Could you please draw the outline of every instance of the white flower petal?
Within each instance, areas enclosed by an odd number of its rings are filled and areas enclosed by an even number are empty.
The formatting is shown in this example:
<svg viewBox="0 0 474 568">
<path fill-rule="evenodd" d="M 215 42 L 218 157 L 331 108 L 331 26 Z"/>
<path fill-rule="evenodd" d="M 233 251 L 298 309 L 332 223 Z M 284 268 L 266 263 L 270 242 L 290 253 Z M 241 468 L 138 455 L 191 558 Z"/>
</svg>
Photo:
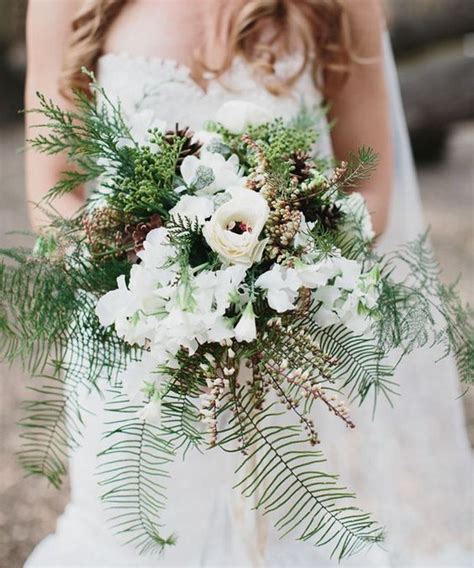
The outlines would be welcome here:
<svg viewBox="0 0 474 568">
<path fill-rule="evenodd" d="M 216 114 L 216 121 L 222 124 L 226 129 L 235 134 L 242 132 L 250 126 L 256 126 L 272 120 L 273 116 L 267 109 L 254 103 L 240 100 L 232 100 L 223 104 L 218 110 Z"/>
</svg>

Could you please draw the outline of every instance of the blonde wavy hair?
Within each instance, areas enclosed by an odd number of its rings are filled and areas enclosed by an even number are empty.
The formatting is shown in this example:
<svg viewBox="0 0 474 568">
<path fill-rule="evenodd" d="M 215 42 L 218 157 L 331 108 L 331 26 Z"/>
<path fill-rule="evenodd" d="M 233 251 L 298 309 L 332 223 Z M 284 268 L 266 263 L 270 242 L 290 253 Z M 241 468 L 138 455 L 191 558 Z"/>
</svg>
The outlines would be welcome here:
<svg viewBox="0 0 474 568">
<path fill-rule="evenodd" d="M 211 66 L 207 63 L 203 47 L 195 51 L 193 74 L 202 84 L 209 71 L 217 80 L 230 68 L 235 57 L 240 56 L 255 70 L 257 79 L 271 92 L 278 95 L 287 92 L 308 68 L 315 84 L 328 97 L 345 81 L 352 61 L 350 31 L 345 11 L 340 0 L 239 0 L 228 10 L 219 10 L 216 16 L 212 39 L 221 47 L 222 56 L 219 64 Z M 128 0 L 86 0 L 73 21 L 68 50 L 66 50 L 60 82 L 61 93 L 69 97 L 73 89 L 88 90 L 88 78 L 80 71 L 84 67 L 94 71 L 98 59 L 103 52 L 104 42 L 108 29 Z M 301 54 L 301 63 L 286 76 L 275 75 L 275 64 L 278 59 L 296 50 Z"/>
</svg>

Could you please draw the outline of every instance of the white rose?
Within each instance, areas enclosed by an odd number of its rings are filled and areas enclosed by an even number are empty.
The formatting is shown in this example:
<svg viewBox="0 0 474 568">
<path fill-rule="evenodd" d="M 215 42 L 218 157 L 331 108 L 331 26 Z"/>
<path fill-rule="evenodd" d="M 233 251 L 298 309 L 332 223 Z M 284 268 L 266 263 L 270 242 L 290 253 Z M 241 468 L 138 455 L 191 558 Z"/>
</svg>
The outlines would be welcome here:
<svg viewBox="0 0 474 568">
<path fill-rule="evenodd" d="M 267 241 L 267 238 L 259 242 L 258 238 L 268 218 L 269 210 L 266 200 L 259 194 L 251 190 L 240 190 L 231 199 L 218 208 L 210 220 L 205 223 L 203 230 L 204 237 L 209 245 L 223 260 L 233 264 L 251 265 L 260 260 Z"/>
<path fill-rule="evenodd" d="M 219 108 L 216 114 L 216 121 L 220 123 L 230 132 L 236 134 L 242 132 L 250 126 L 257 126 L 264 123 L 269 122 L 273 119 L 272 114 L 266 109 L 254 103 L 246 101 L 233 100 L 225 103 Z"/>
</svg>

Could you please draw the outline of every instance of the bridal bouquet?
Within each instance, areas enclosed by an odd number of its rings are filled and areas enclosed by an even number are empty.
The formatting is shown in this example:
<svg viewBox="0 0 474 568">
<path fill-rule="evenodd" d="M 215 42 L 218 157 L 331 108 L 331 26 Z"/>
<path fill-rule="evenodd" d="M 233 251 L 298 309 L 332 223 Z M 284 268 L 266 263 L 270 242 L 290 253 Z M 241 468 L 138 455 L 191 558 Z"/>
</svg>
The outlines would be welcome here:
<svg viewBox="0 0 474 568">
<path fill-rule="evenodd" d="M 74 165 L 49 192 L 48 201 L 83 184 L 93 184 L 86 205 L 72 220 L 51 214 L 51 223 L 31 251 L 20 248 L 3 252 L 6 261 L 0 267 L 0 309 L 1 351 L 5 359 L 21 358 L 35 379 L 40 398 L 28 404 L 21 461 L 29 472 L 46 476 L 55 486 L 61 484 L 68 452 L 80 443 L 81 422 L 88 419 L 79 402 L 81 389 L 109 391 L 107 409 L 113 417 L 104 436 L 109 445 L 98 458 L 104 500 L 117 509 L 114 523 L 143 551 L 175 543 L 174 537 L 162 535 L 159 519 L 167 464 L 179 453 L 202 448 L 240 453 L 242 462 L 236 472 L 235 489 L 256 500 L 256 509 L 269 514 L 280 532 L 317 545 L 328 545 L 340 559 L 382 539 L 382 531 L 369 516 L 351 505 L 352 495 L 338 485 L 336 476 L 326 472 L 313 415 L 327 411 L 350 428 L 355 428 L 346 399 L 357 405 L 369 396 L 390 396 L 395 388 L 387 355 L 396 350 L 399 360 L 418 346 L 440 344 L 457 356 L 463 381 L 473 380 L 473 328 L 452 287 L 441 284 L 425 235 L 390 255 L 380 255 L 373 249 L 374 237 L 369 212 L 361 195 L 352 191 L 376 164 L 376 156 L 365 147 L 339 165 L 313 151 L 318 134 L 316 114 L 305 109 L 289 123 L 250 102 L 228 101 L 201 133 L 159 121 L 151 110 L 138 113 L 130 130 L 120 108 L 95 84 L 92 98 L 76 94 L 77 112 L 66 112 L 41 96 L 39 109 L 49 130 L 30 141 L 35 148 L 50 154 L 66 152 Z"/>
</svg>

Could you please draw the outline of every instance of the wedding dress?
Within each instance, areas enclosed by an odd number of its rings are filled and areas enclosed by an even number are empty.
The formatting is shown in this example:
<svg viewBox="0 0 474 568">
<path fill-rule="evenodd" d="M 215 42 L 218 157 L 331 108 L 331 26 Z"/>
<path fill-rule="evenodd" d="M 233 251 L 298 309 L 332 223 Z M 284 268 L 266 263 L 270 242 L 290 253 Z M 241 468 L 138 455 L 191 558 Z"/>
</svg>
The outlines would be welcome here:
<svg viewBox="0 0 474 568">
<path fill-rule="evenodd" d="M 394 409 L 381 400 L 373 420 L 370 403 L 351 410 L 357 428 L 351 431 L 322 408 L 314 417 L 322 441 L 321 448 L 328 458 L 327 471 L 340 473 L 343 484 L 357 494 L 357 503 L 387 528 L 387 538 L 384 545 L 342 562 L 343 566 L 377 567 L 402 566 L 444 566 L 452 568 L 471 566 L 470 539 L 472 492 L 471 480 L 472 464 L 454 361 L 448 359 L 435 363 L 438 354 L 423 349 L 409 357 L 396 373 L 401 395 L 394 400 Z M 164 525 L 178 535 L 178 545 L 166 550 L 163 555 L 139 556 L 131 545 L 122 546 L 120 538 L 110 531 L 97 484 L 96 455 L 103 446 L 103 402 L 97 394 L 84 395 L 83 405 L 92 413 L 86 417 L 81 448 L 73 453 L 70 464 L 71 501 L 58 523 L 56 533 L 48 537 L 36 548 L 26 564 L 28 568 L 77 566 L 111 568 L 116 566 L 247 567 L 330 567 L 338 564 L 328 559 L 328 552 L 294 540 L 291 536 L 281 539 L 268 520 L 253 513 L 250 505 L 233 488 L 234 457 L 220 451 L 188 453 L 185 461 L 177 459 L 171 470 L 168 506 L 163 518 Z M 192 80 L 188 69 L 172 61 L 119 54 L 107 54 L 99 60 L 98 77 L 109 96 L 119 98 L 132 127 L 140 128 L 140 121 L 151 111 L 174 126 L 175 122 L 200 130 L 206 120 L 213 119 L 217 108 L 225 101 L 238 98 L 255 102 L 286 118 L 295 114 L 303 101 L 312 106 L 321 99 L 308 75 L 303 76 L 289 96 L 274 97 L 256 83 L 244 63 L 238 59 L 225 78 L 225 85 L 213 81 L 205 94 Z M 398 90 L 398 83 L 389 44 L 386 38 L 386 69 L 391 99 L 396 175 L 389 227 L 379 247 L 388 250 L 424 231 L 418 192 Z M 321 153 L 331 153 L 329 134 L 325 132 L 319 141 Z M 280 73 L 290 64 L 289 60 L 280 64 Z"/>
</svg>

